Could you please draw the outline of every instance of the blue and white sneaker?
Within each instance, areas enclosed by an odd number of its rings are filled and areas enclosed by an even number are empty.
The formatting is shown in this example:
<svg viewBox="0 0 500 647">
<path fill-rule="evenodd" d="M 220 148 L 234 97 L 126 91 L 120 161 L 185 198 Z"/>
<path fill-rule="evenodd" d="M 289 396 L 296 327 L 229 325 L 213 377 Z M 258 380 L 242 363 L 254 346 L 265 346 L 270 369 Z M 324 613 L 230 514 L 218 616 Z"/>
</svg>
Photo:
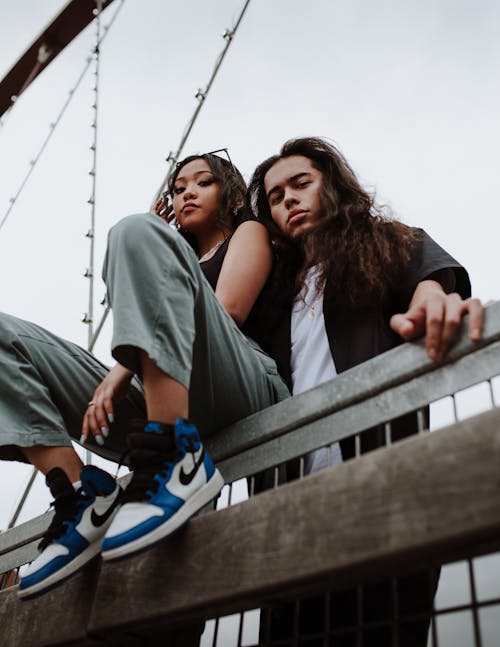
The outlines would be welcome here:
<svg viewBox="0 0 500 647">
<path fill-rule="evenodd" d="M 95 466 L 83 466 L 81 473 L 81 487 L 76 491 L 63 470 L 57 467 L 50 470 L 46 477 L 46 482 L 54 498 L 55 515 L 39 546 L 40 554 L 29 566 L 21 578 L 17 595 L 23 599 L 33 597 L 54 587 L 81 569 L 100 553 L 102 537 L 108 528 L 118 507 L 121 489 L 112 476 Z"/>
<path fill-rule="evenodd" d="M 150 421 L 141 431 L 128 432 L 127 439 L 130 450 L 130 462 L 134 475 L 121 500 L 122 505 L 105 535 L 102 546 L 102 559 L 107 560 L 118 559 L 141 551 L 171 534 L 218 494 L 224 485 L 223 478 L 204 449 L 196 427 L 182 419 L 178 419 L 173 426 Z"/>
</svg>

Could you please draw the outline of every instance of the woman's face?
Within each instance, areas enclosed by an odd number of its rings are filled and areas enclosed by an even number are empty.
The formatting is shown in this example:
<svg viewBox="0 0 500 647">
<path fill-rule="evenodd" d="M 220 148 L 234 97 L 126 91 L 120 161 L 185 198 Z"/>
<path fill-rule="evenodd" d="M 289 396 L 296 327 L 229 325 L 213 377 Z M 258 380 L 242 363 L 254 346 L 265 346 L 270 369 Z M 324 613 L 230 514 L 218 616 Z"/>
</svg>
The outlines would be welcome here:
<svg viewBox="0 0 500 647">
<path fill-rule="evenodd" d="M 220 187 L 206 160 L 200 158 L 192 161 L 183 166 L 179 172 L 173 187 L 173 206 L 176 218 L 182 228 L 194 234 L 216 227 L 216 218 L 219 211 L 220 195 Z"/>
</svg>

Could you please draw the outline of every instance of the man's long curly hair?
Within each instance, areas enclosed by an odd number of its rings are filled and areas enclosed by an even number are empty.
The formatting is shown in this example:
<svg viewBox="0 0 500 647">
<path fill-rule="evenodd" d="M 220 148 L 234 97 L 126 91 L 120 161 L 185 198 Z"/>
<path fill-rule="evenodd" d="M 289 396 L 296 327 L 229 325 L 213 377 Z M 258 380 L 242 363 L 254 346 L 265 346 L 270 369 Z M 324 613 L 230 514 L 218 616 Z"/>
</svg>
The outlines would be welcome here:
<svg viewBox="0 0 500 647">
<path fill-rule="evenodd" d="M 384 302 L 391 290 L 396 286 L 402 271 L 410 257 L 410 246 L 417 236 L 413 229 L 387 215 L 375 202 L 374 196 L 363 189 L 355 174 L 342 154 L 334 145 L 320 138 L 300 138 L 287 141 L 279 153 L 266 160 L 256 168 L 249 185 L 249 194 L 255 214 L 269 230 L 277 256 L 274 273 L 269 286 L 269 303 L 274 303 L 274 307 L 288 303 L 301 291 L 307 271 L 314 265 L 320 266 L 315 289 L 322 289 L 328 277 L 328 293 L 335 301 L 336 307 L 344 309 L 360 308 Z M 314 168 L 322 173 L 321 203 L 322 215 L 315 229 L 292 241 L 284 235 L 272 219 L 264 184 L 265 177 L 270 168 L 280 160 L 292 156 L 304 156 L 310 160 Z"/>
</svg>

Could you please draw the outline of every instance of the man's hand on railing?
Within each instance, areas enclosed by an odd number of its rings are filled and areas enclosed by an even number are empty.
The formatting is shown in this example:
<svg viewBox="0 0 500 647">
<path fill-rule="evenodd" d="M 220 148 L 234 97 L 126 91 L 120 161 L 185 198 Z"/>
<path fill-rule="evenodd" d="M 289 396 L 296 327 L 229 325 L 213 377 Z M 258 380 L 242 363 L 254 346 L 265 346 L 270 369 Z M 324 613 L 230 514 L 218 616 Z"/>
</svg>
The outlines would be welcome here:
<svg viewBox="0 0 500 647">
<path fill-rule="evenodd" d="M 407 341 L 417 338 L 425 334 L 425 344 L 428 357 L 432 360 L 437 362 L 442 361 L 446 353 L 453 343 L 464 315 L 470 314 L 468 330 L 470 341 L 478 342 L 482 336 L 484 313 L 484 308 L 480 301 L 474 297 L 464 300 L 456 293 L 446 294 L 438 282 L 431 280 L 425 280 L 418 284 L 406 313 L 397 314 L 392 317 L 390 323 L 392 329 Z"/>
</svg>

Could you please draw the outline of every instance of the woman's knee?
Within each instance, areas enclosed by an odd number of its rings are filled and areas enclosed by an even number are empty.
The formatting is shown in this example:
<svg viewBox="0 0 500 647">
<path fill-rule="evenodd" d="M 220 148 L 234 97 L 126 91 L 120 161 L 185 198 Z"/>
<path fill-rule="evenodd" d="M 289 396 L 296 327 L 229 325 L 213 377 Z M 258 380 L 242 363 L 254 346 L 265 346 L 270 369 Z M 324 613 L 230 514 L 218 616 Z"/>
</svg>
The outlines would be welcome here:
<svg viewBox="0 0 500 647">
<path fill-rule="evenodd" d="M 0 342 L 4 342 L 11 340 L 19 334 L 25 322 L 13 316 L 3 312 L 0 312 Z"/>
<path fill-rule="evenodd" d="M 122 219 L 110 229 L 109 236 L 109 246 L 113 247 L 117 245 L 133 251 L 139 249 L 144 254 L 144 242 L 155 238 L 160 238 L 166 243 L 175 242 L 176 234 L 170 227 L 159 218 L 150 214 L 132 214 Z"/>
<path fill-rule="evenodd" d="M 139 268 L 157 267 L 164 266 L 175 267 L 180 261 L 180 265 L 191 264 L 197 265 L 196 258 L 191 258 L 193 252 L 179 234 L 158 217 L 151 214 L 134 214 L 124 218 L 111 228 L 109 233 L 107 253 L 103 269 L 103 277 L 106 283 L 113 266 L 124 264 Z"/>
</svg>

